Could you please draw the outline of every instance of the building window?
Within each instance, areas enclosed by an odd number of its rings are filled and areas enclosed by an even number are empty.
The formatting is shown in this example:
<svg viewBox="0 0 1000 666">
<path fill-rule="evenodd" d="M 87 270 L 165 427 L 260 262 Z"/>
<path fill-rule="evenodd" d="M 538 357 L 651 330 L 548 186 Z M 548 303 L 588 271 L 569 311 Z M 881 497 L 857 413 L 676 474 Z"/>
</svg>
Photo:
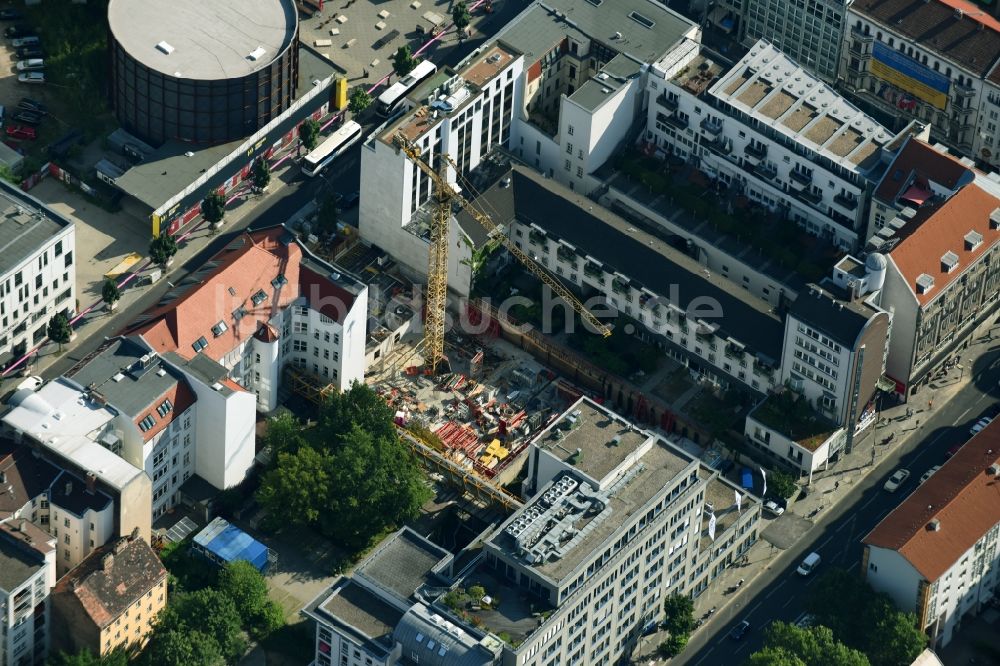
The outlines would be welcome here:
<svg viewBox="0 0 1000 666">
<path fill-rule="evenodd" d="M 567 132 L 568 130 L 568 135 L 573 135 L 574 133 L 574 128 L 572 125 L 568 125 Z M 574 76 L 574 68 L 571 67 L 571 77 Z"/>
</svg>

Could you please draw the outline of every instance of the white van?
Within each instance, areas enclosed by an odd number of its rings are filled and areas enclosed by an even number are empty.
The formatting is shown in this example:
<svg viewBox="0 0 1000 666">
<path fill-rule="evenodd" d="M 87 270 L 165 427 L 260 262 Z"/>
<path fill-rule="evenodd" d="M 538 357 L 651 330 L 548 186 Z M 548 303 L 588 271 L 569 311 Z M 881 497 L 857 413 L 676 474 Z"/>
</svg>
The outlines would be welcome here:
<svg viewBox="0 0 1000 666">
<path fill-rule="evenodd" d="M 811 552 L 802 562 L 796 570 L 799 575 L 804 576 L 808 576 L 812 574 L 821 562 L 821 558 L 817 552 Z"/>
</svg>

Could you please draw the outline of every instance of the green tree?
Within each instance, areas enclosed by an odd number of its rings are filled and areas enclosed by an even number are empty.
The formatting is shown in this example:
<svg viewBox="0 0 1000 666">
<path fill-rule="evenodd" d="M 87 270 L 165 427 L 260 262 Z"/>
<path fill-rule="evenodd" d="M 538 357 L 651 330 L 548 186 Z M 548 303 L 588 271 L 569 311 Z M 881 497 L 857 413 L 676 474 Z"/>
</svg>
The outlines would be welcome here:
<svg viewBox="0 0 1000 666">
<path fill-rule="evenodd" d="M 218 642 L 211 636 L 203 631 L 171 628 L 154 632 L 153 636 L 143 655 L 143 662 L 148 666 L 187 666 L 197 663 L 201 666 L 224 666 L 227 662 L 222 653 Z"/>
<path fill-rule="evenodd" d="M 299 126 L 299 137 L 303 146 L 307 151 L 311 151 L 317 146 L 320 134 L 320 123 L 314 119 L 310 118 L 302 122 Z"/>
<path fill-rule="evenodd" d="M 240 615 L 233 600 L 218 590 L 209 588 L 179 595 L 172 606 L 168 606 L 162 613 L 162 618 L 157 628 L 157 632 L 175 630 L 188 633 L 201 632 L 214 641 L 220 654 L 228 662 L 234 662 L 245 652 L 246 642 L 243 633 Z M 187 663 L 201 663 L 195 660 Z"/>
<path fill-rule="evenodd" d="M 311 446 L 305 445 L 300 447 L 293 453 L 280 452 L 277 456 L 277 465 L 263 475 L 257 497 L 261 505 L 267 511 L 269 527 L 276 528 L 287 523 L 298 525 L 311 525 L 316 523 L 324 509 L 325 500 L 331 493 L 331 469 L 333 462 L 329 453 L 316 451 Z"/>
<path fill-rule="evenodd" d="M 779 654 L 794 655 L 810 666 L 870 666 L 869 660 L 863 653 L 835 640 L 833 631 L 823 625 L 804 628 L 778 621 L 773 623 L 768 629 L 765 636 L 765 646 L 777 649 Z"/>
<path fill-rule="evenodd" d="M 281 605 L 274 601 L 269 599 L 254 616 L 251 620 L 250 625 L 250 633 L 257 640 L 261 640 L 267 637 L 285 625 L 285 615 Z"/>
<path fill-rule="evenodd" d="M 248 625 L 253 618 L 260 612 L 268 600 L 267 584 L 263 576 L 257 568 L 247 561 L 243 560 L 236 560 L 225 565 L 220 572 L 217 589 L 233 601 L 244 625 Z"/>
<path fill-rule="evenodd" d="M 48 338 L 53 342 L 57 342 L 60 353 L 64 345 L 70 341 L 72 334 L 72 328 L 67 317 L 64 313 L 60 312 L 53 316 L 50 320 L 47 329 Z"/>
<path fill-rule="evenodd" d="M 121 649 L 117 649 L 107 655 L 103 656 L 94 655 L 90 650 L 85 648 L 81 653 L 69 654 L 65 652 L 60 652 L 49 657 L 47 661 L 47 666 L 127 666 L 129 661 L 128 653 Z"/>
<path fill-rule="evenodd" d="M 348 548 L 359 550 L 367 546 L 373 536 L 416 517 L 422 504 L 432 496 L 410 452 L 395 434 L 391 437 L 380 437 L 355 425 L 351 431 L 341 439 L 339 448 L 334 451 L 331 469 L 331 487 L 337 490 L 327 500 L 327 510 L 321 513 L 321 524 L 327 532 Z"/>
<path fill-rule="evenodd" d="M 694 608 L 692 599 L 688 595 L 674 594 L 666 598 L 664 605 L 665 614 L 664 625 L 671 635 L 687 635 L 693 630 L 695 623 L 693 614 Z"/>
<path fill-rule="evenodd" d="M 115 304 L 121 299 L 121 292 L 115 281 L 111 278 L 106 278 L 102 286 L 102 300 L 106 303 L 109 308 L 114 308 Z"/>
<path fill-rule="evenodd" d="M 393 412 L 384 399 L 368 386 L 359 382 L 354 382 L 348 390 L 333 394 L 321 410 L 317 418 L 317 426 L 309 432 L 313 441 L 326 442 L 336 448 L 355 425 L 376 438 L 393 438 L 397 437 Z"/>
<path fill-rule="evenodd" d="M 686 646 L 688 641 L 688 637 L 685 633 L 678 635 L 671 635 L 659 645 L 657 649 L 661 657 L 666 658 L 670 658 L 675 656 L 682 652 Z"/>
<path fill-rule="evenodd" d="M 452 12 L 452 20 L 458 32 L 460 40 L 465 37 L 467 29 L 471 22 L 471 15 L 466 4 L 463 0 L 460 0 L 453 5 Z"/>
<path fill-rule="evenodd" d="M 162 233 L 151 240 L 149 252 L 151 258 L 154 262 L 162 267 L 166 267 L 168 263 L 174 256 L 178 249 L 176 239 L 168 233 Z"/>
<path fill-rule="evenodd" d="M 214 227 L 221 223 L 225 215 L 226 198 L 218 192 L 212 192 L 206 196 L 201 205 L 201 213 L 203 217 L 210 225 Z"/>
<path fill-rule="evenodd" d="M 415 68 L 419 61 L 413 56 L 410 48 L 407 44 L 399 47 L 393 57 L 393 68 L 398 77 L 404 77 L 408 74 Z"/>
<path fill-rule="evenodd" d="M 818 623 L 831 628 L 835 636 L 851 647 L 865 653 L 873 666 L 894 666 L 901 663 L 911 663 L 927 645 L 928 637 L 918 629 L 915 615 L 898 610 L 887 596 L 874 591 L 861 577 L 840 569 L 829 569 L 816 583 L 807 603 L 808 610 L 816 616 Z"/>
<path fill-rule="evenodd" d="M 766 646 L 760 650 L 751 654 L 748 660 L 748 666 L 811 666 L 795 655 L 791 653 L 785 648 Z"/>
<path fill-rule="evenodd" d="M 370 95 L 363 87 L 359 86 L 352 90 L 348 103 L 348 108 L 352 115 L 357 116 L 363 112 L 369 107 L 373 100 Z"/>
<path fill-rule="evenodd" d="M 793 477 L 785 472 L 775 471 L 770 474 L 767 479 L 768 483 L 774 494 L 779 496 L 784 499 L 792 497 L 798 490 L 797 486 Z"/>
<path fill-rule="evenodd" d="M 335 235 L 337 231 L 337 225 L 339 221 L 339 212 L 335 195 L 331 194 L 323 198 L 316 211 L 315 221 L 317 226 L 317 230 L 321 236 L 329 238 Z"/>
<path fill-rule="evenodd" d="M 0 164 L 0 179 L 4 180 L 15 185 L 20 186 L 21 180 L 9 166 L 5 164 Z"/>
<path fill-rule="evenodd" d="M 252 185 L 254 189 L 260 192 L 264 191 L 268 186 L 271 180 L 271 175 L 270 166 L 266 157 L 262 155 L 254 162 L 251 173 L 252 179 Z"/>
<path fill-rule="evenodd" d="M 262 446 L 270 449 L 273 461 L 277 459 L 279 453 L 294 453 L 307 444 L 303 434 L 303 426 L 292 413 L 286 411 L 271 418 L 267 422 L 267 428 L 261 440 Z"/>
</svg>

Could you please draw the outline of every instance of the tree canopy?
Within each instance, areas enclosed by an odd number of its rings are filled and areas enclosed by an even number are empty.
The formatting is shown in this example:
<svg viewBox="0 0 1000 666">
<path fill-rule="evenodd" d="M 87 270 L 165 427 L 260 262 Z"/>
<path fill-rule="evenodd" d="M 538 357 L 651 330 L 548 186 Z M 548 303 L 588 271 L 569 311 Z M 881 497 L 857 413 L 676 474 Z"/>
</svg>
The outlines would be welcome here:
<svg viewBox="0 0 1000 666">
<path fill-rule="evenodd" d="M 268 591 L 265 578 L 253 565 L 244 560 L 238 560 L 224 565 L 219 575 L 218 588 L 220 592 L 232 600 L 240 616 L 243 626 L 249 628 L 251 634 L 260 637 L 266 636 L 284 623 L 284 614 L 280 606 L 268 597 Z"/>
<path fill-rule="evenodd" d="M 320 132 L 320 124 L 315 119 L 309 118 L 302 122 L 299 126 L 299 136 L 303 146 L 307 151 L 311 151 L 317 146 Z"/>
<path fill-rule="evenodd" d="M 201 213 L 205 220 L 211 225 L 215 225 L 221 222 L 224 218 L 226 201 L 224 196 L 217 192 L 212 192 L 206 196 L 201 205 Z"/>
<path fill-rule="evenodd" d="M 208 588 L 180 594 L 162 611 L 150 644 L 145 653 L 151 666 L 161 666 L 199 663 L 229 663 L 237 661 L 246 649 L 246 641 L 242 629 L 241 617 L 233 600 L 219 590 Z M 192 659 L 191 654 L 200 656 Z M 221 660 L 216 659 L 217 654 L 221 656 Z"/>
<path fill-rule="evenodd" d="M 72 327 L 67 317 L 64 313 L 60 312 L 54 315 L 50 320 L 47 329 L 47 335 L 50 340 L 57 343 L 61 352 L 63 345 L 69 342 L 72 336 Z"/>
<path fill-rule="evenodd" d="M 393 68 L 396 74 L 400 77 L 404 77 L 412 71 L 418 63 L 417 59 L 413 57 L 410 47 L 407 44 L 399 47 L 393 57 Z"/>
<path fill-rule="evenodd" d="M 767 480 L 772 490 L 773 494 L 777 495 L 784 499 L 787 499 L 793 496 L 797 490 L 794 478 L 790 475 L 784 472 L 776 471 L 771 473 Z"/>
<path fill-rule="evenodd" d="M 362 86 L 357 86 L 352 91 L 348 103 L 348 108 L 352 114 L 356 116 L 362 113 L 369 107 L 373 100 L 370 94 Z"/>
<path fill-rule="evenodd" d="M 269 185 L 271 178 L 270 166 L 265 155 L 261 155 L 253 164 L 251 175 L 253 188 L 261 192 Z"/>
<path fill-rule="evenodd" d="M 866 654 L 873 666 L 894 666 L 901 663 L 910 664 L 926 646 L 928 637 L 918 629 L 915 615 L 898 610 L 887 596 L 876 592 L 860 577 L 839 569 L 829 569 L 817 582 L 808 602 L 809 611 L 816 616 L 818 623 L 831 628 L 834 634 L 846 644 Z"/>
<path fill-rule="evenodd" d="M 315 426 L 306 431 L 296 430 L 294 420 L 274 421 L 266 437 L 267 442 L 277 454 L 274 465 L 263 476 L 257 499 L 267 511 L 271 527 L 291 522 L 317 527 L 348 549 L 362 550 L 374 536 L 415 517 L 420 507 L 431 495 L 413 455 L 400 440 L 393 423 L 393 414 L 382 398 L 365 385 L 356 382 L 351 388 L 330 398 L 320 409 Z"/>
<path fill-rule="evenodd" d="M 151 241 L 149 250 L 151 259 L 156 263 L 162 266 L 166 266 L 169 261 L 176 253 L 178 249 L 177 243 L 175 238 L 166 232 L 154 237 Z"/>
<path fill-rule="evenodd" d="M 102 300 L 109 305 L 111 305 L 121 299 L 121 292 L 115 281 L 111 278 L 105 278 L 102 288 Z"/>
<path fill-rule="evenodd" d="M 770 625 L 765 635 L 765 650 L 751 656 L 750 660 L 751 666 L 789 666 L 803 664 L 810 666 L 870 666 L 868 658 L 861 652 L 835 640 L 834 633 L 826 626 L 816 626 L 804 628 L 778 621 Z"/>
<path fill-rule="evenodd" d="M 128 654 L 124 650 L 118 649 L 104 656 L 99 656 L 94 654 L 86 648 L 78 654 L 71 654 L 63 652 L 58 653 L 49 657 L 47 661 L 47 666 L 127 666 L 129 661 Z"/>
<path fill-rule="evenodd" d="M 671 635 L 687 635 L 693 630 L 695 623 L 693 614 L 694 608 L 692 599 L 688 595 L 674 594 L 666 598 L 664 605 L 665 614 L 664 627 Z"/>
<path fill-rule="evenodd" d="M 471 15 L 466 4 L 463 0 L 459 0 L 453 5 L 452 12 L 452 19 L 459 32 L 460 36 L 464 34 L 471 21 Z"/>
</svg>

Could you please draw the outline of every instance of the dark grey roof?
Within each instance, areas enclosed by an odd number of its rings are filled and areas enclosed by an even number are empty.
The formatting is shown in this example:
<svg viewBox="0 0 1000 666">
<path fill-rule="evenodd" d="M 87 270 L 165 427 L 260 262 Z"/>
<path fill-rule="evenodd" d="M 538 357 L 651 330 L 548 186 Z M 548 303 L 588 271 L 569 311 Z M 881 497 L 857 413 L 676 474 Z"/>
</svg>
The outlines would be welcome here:
<svg viewBox="0 0 1000 666">
<path fill-rule="evenodd" d="M 725 279 L 708 273 L 701 265 L 654 236 L 632 226 L 617 215 L 560 185 L 526 168 L 515 166 L 511 174 L 510 187 L 503 187 L 503 179 L 484 193 L 482 207 L 487 211 L 499 211 L 498 223 L 507 215 L 523 224 L 533 224 L 604 264 L 606 268 L 627 276 L 635 287 L 643 286 L 662 298 L 668 298 L 674 288 L 678 297 L 677 307 L 685 310 L 694 305 L 694 315 L 704 310 L 705 299 L 713 299 L 720 305 L 722 317 L 709 319 L 709 323 L 719 325 L 718 336 L 729 336 L 772 360 L 780 359 L 784 328 L 781 320 L 767 303 Z"/>
<path fill-rule="evenodd" d="M 56 479 L 50 491 L 50 502 L 62 509 L 69 511 L 74 515 L 82 518 L 88 510 L 100 511 L 106 508 L 112 501 L 109 496 L 98 490 L 91 492 L 87 491 L 86 483 L 81 479 L 67 472 L 63 472 Z"/>
<path fill-rule="evenodd" d="M 11 513 L 21 509 L 24 505 L 48 490 L 60 472 L 58 468 L 32 453 L 26 446 L 17 444 L 8 438 L 0 438 L 0 471 L 3 475 L 3 482 L 0 487 L 0 512 Z"/>
<path fill-rule="evenodd" d="M 19 265 L 27 258 L 51 241 L 66 228 L 71 226 L 72 222 L 47 207 L 40 201 L 4 180 L 0 180 L 0 273 L 5 273 Z M 73 247 L 65 247 L 64 251 L 72 251 Z"/>
<path fill-rule="evenodd" d="M 186 359 L 174 352 L 166 352 L 161 355 L 164 360 L 184 372 L 189 373 L 205 384 L 212 385 L 228 377 L 226 368 L 203 353 L 197 353 L 191 359 Z M 233 390 L 223 384 L 220 392 L 227 396 Z"/>
<path fill-rule="evenodd" d="M 434 614 L 423 604 L 417 603 L 405 613 L 393 632 L 393 639 L 402 645 L 402 654 L 408 656 L 415 654 L 419 656 L 419 664 L 433 666 L 492 666 L 494 662 L 494 655 L 480 644 L 477 638 L 439 615 Z"/>
<path fill-rule="evenodd" d="M 153 404 L 183 379 L 179 373 L 156 358 L 154 354 L 133 339 L 120 337 L 108 341 L 98 353 L 70 371 L 67 376 L 83 387 L 96 389 L 113 406 L 135 419 L 147 411 Z M 151 365 L 142 369 L 140 361 L 146 355 L 152 355 Z"/>
<path fill-rule="evenodd" d="M 788 314 L 823 333 L 848 349 L 852 349 L 868 321 L 877 313 L 860 302 L 839 298 L 831 292 L 811 284 L 810 288 L 803 291 L 792 304 Z"/>
<path fill-rule="evenodd" d="M 4 531 L 0 529 L 0 589 L 9 593 L 26 582 L 41 569 L 44 559 L 43 555 L 26 545 L 18 542 Z"/>
<path fill-rule="evenodd" d="M 375 593 L 350 579 L 341 579 L 332 588 L 329 595 L 318 604 L 315 612 L 320 612 L 332 621 L 350 628 L 359 635 L 384 647 L 389 647 L 393 644 L 390 637 L 404 613 L 388 603 Z"/>
<path fill-rule="evenodd" d="M 219 495 L 219 490 L 198 474 L 194 474 L 185 481 L 180 487 L 180 492 L 186 497 L 194 502 L 203 503 L 211 502 L 215 497 Z"/>
<path fill-rule="evenodd" d="M 607 0 L 591 2 L 587 0 L 545 0 L 533 3 L 497 35 L 499 39 L 525 54 L 529 65 L 534 63 L 548 51 L 561 42 L 564 36 L 574 36 L 579 41 L 597 41 L 618 52 L 624 53 L 641 62 L 653 62 L 665 53 L 696 24 L 665 6 L 648 0 Z M 633 11 L 653 24 L 649 27 L 629 16 Z M 615 33 L 621 33 L 621 39 L 614 38 Z"/>
<path fill-rule="evenodd" d="M 433 583 L 433 571 L 440 562 L 451 557 L 450 553 L 427 540 L 409 528 L 404 528 L 385 540 L 355 571 L 355 576 L 361 576 L 370 580 L 404 600 L 410 599 L 416 590 L 426 583 Z"/>
</svg>

